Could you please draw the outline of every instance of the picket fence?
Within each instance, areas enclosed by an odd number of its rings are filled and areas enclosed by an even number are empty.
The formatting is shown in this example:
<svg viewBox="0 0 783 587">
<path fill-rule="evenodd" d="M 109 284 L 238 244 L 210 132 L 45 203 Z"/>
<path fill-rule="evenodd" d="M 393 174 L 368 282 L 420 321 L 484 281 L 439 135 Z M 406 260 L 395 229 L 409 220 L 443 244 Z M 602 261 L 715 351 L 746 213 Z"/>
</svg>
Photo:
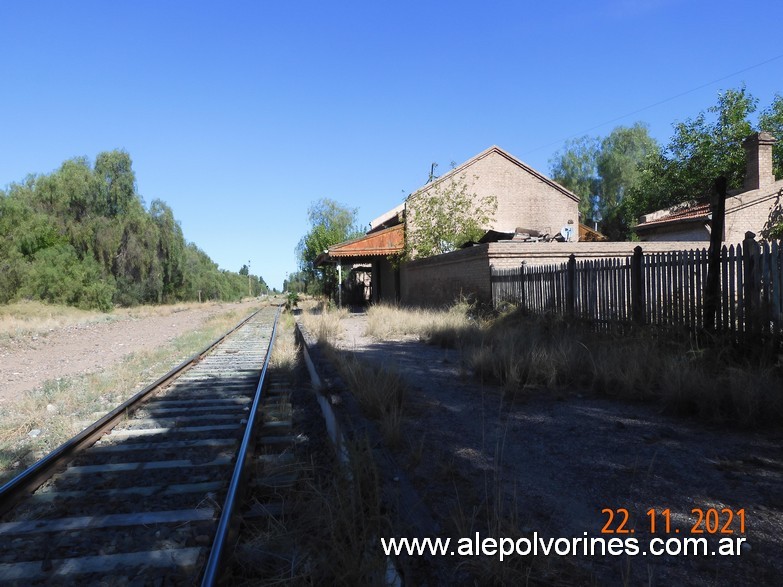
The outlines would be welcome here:
<svg viewBox="0 0 783 587">
<path fill-rule="evenodd" d="M 609 328 L 613 325 L 631 323 L 686 327 L 694 331 L 705 329 L 741 336 L 748 335 L 779 338 L 783 335 L 783 243 L 776 241 L 758 243 L 751 236 L 740 244 L 722 247 L 715 290 L 708 302 L 708 249 L 645 254 L 640 246 L 635 249 L 633 257 L 579 260 L 572 254 L 567 263 L 506 269 L 491 269 L 493 301 L 496 307 L 510 301 L 534 313 L 557 313 L 593 322 L 598 328 Z"/>
</svg>

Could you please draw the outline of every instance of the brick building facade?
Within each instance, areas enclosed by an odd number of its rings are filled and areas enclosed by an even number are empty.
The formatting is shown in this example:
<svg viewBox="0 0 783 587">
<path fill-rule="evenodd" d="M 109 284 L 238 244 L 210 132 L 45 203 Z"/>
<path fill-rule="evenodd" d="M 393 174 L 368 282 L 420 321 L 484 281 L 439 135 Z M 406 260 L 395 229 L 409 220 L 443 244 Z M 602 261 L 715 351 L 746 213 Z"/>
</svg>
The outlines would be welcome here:
<svg viewBox="0 0 783 587">
<path fill-rule="evenodd" d="M 419 202 L 432 195 L 448 183 L 464 181 L 468 187 L 468 192 L 480 198 L 493 197 L 497 200 L 497 211 L 486 229 L 506 233 L 514 233 L 518 227 L 552 236 L 558 234 L 564 226 L 574 226 L 571 240 L 578 241 L 578 196 L 528 166 L 497 146 L 493 146 L 416 191 L 407 198 L 405 205 L 406 230 L 410 233 L 416 232 L 416 208 Z"/>
<path fill-rule="evenodd" d="M 403 203 L 373 220 L 365 237 L 330 247 L 327 253 L 319 257 L 318 263 L 364 264 L 371 266 L 372 282 L 371 300 L 414 304 L 450 302 L 464 289 L 466 294 L 489 286 L 487 262 L 471 248 L 460 250 L 433 258 L 400 264 L 393 263 L 390 258 L 403 253 L 405 247 L 400 235 L 416 230 L 416 206 L 451 181 L 467 183 L 467 192 L 479 198 L 494 197 L 497 202 L 497 209 L 493 219 L 484 229 L 512 235 L 519 229 L 551 237 L 559 234 L 564 227 L 573 227 L 569 241 L 579 240 L 578 221 L 578 197 L 555 182 L 531 168 L 497 146 L 493 146 L 412 193 Z M 391 234 L 396 239 L 391 249 L 388 238 Z M 441 292 L 441 296 L 432 296 L 433 291 Z"/>
<path fill-rule="evenodd" d="M 729 193 L 726 199 L 723 241 L 728 244 L 736 244 L 742 241 L 747 230 L 763 237 L 774 219 L 780 217 L 783 204 L 783 179 L 776 181 L 773 172 L 772 147 L 776 141 L 768 132 L 759 132 L 748 137 L 743 143 L 746 153 L 746 173 L 742 190 Z M 710 242 L 711 208 L 706 204 L 680 205 L 648 214 L 642 217 L 635 229 L 641 241 L 672 241 L 695 240 Z"/>
</svg>

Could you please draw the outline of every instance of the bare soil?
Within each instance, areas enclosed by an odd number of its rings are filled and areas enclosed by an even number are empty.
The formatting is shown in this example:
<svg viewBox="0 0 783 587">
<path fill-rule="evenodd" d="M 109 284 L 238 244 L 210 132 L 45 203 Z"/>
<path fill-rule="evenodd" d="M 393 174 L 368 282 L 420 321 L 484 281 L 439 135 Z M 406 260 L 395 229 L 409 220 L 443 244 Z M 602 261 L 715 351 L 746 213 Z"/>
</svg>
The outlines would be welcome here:
<svg viewBox="0 0 783 587">
<path fill-rule="evenodd" d="M 558 584 L 599 584 L 780 585 L 783 580 L 783 436 L 780 431 L 741 431 L 706 425 L 660 413 L 656 406 L 598 397 L 574 390 L 555 392 L 538 390 L 510 402 L 496 386 L 481 385 L 461 366 L 460 351 L 429 346 L 410 337 L 396 341 L 377 341 L 365 336 L 366 316 L 354 313 L 344 320 L 339 347 L 369 361 L 398 369 L 410 385 L 403 434 L 408 443 L 395 452 L 442 527 L 444 536 L 463 537 L 482 531 L 482 537 L 503 538 L 487 534 L 495 511 L 517 530 L 511 537 L 538 535 L 544 539 L 593 537 L 638 539 L 640 551 L 648 551 L 651 538 L 708 538 L 709 553 L 716 552 L 720 538 L 746 537 L 749 545 L 733 556 L 659 556 L 647 555 L 539 557 L 532 559 L 533 577 L 557 578 Z M 698 510 L 706 511 L 715 508 L 720 523 L 715 534 L 714 519 L 698 521 Z M 652 536 L 648 511 L 655 509 L 656 535 Z M 670 510 L 670 534 L 664 532 L 664 510 Z M 738 511 L 744 510 L 746 533 L 740 533 Z M 628 510 L 630 520 L 621 528 L 622 510 Z"/>
<path fill-rule="evenodd" d="M 189 307 L 168 315 L 156 315 L 136 318 L 124 315 L 112 321 L 83 323 L 52 330 L 44 335 L 32 335 L 15 338 L 0 348 L 0 407 L 9 404 L 26 392 L 38 388 L 47 380 L 76 376 L 101 371 L 117 363 L 130 354 L 164 345 L 181 335 L 199 328 L 212 316 L 234 309 L 249 309 L 258 302 L 207 304 L 200 307 Z"/>
</svg>

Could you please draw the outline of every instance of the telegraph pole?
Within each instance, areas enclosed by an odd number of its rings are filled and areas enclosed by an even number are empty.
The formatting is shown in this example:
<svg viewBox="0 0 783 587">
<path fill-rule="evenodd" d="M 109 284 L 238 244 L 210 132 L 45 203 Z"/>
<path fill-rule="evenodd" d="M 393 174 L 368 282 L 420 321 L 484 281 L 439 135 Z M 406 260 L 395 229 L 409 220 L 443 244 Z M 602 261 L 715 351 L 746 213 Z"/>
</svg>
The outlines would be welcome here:
<svg viewBox="0 0 783 587">
<path fill-rule="evenodd" d="M 251 278 L 250 265 L 251 262 L 252 261 L 248 260 L 248 283 L 249 293 L 249 297 L 252 297 Z"/>
</svg>

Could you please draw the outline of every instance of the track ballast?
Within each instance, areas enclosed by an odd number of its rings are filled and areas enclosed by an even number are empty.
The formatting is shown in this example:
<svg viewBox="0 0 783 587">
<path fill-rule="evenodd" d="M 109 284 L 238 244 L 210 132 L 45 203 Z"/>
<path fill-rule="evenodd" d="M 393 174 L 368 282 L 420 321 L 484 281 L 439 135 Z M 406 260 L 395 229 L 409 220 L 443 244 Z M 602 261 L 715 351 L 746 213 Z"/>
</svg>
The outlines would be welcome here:
<svg viewBox="0 0 783 587">
<path fill-rule="evenodd" d="M 21 585 L 47 584 L 156 585 L 194 584 L 200 577 L 214 543 L 229 484 L 236 473 L 237 452 L 246 435 L 246 428 L 273 331 L 275 309 L 266 307 L 180 375 L 155 392 L 94 445 L 81 451 L 31 495 L 5 514 L 0 522 L 0 584 Z"/>
</svg>

